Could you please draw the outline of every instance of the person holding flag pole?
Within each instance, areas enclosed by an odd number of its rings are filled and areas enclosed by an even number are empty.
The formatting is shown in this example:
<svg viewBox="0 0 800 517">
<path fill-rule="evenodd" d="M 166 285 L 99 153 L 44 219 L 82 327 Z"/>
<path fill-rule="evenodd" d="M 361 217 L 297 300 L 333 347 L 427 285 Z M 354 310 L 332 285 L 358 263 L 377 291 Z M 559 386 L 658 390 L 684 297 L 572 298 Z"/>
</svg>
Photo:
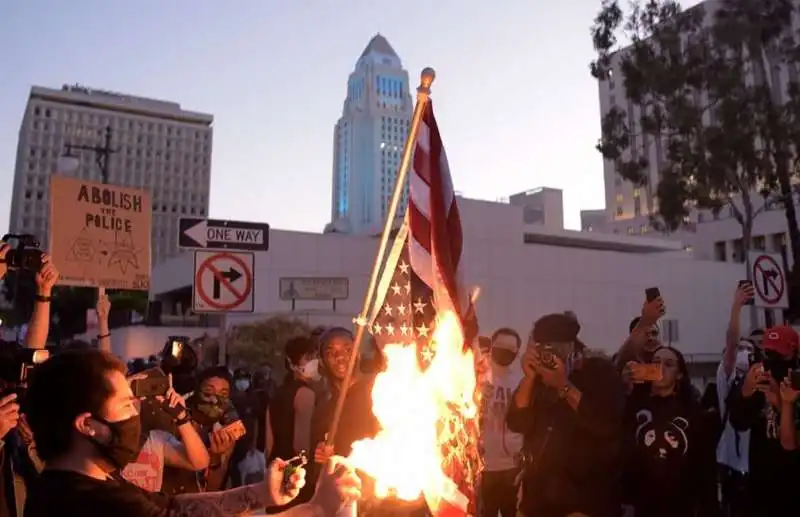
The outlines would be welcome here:
<svg viewBox="0 0 800 517">
<path fill-rule="evenodd" d="M 339 395 L 327 439 L 328 446 L 333 444 L 365 329 L 372 333 L 380 348 L 389 343 L 415 346 L 420 366 L 424 369 L 431 363 L 435 351 L 430 340 L 436 321 L 437 312 L 448 311 L 458 315 L 464 334 L 464 348 L 470 347 L 477 336 L 477 319 L 473 308 L 478 291 L 467 297 L 463 290 L 459 270 L 463 242 L 460 217 L 447 161 L 430 99 L 430 88 L 435 76 L 433 69 L 427 68 L 421 73 L 421 83 L 417 91 L 417 102 L 399 170 L 361 314 L 355 321 L 358 326 L 342 390 Z M 474 490 L 481 462 L 467 453 L 464 458 L 455 453 L 445 457 L 443 468 L 450 484 L 429 506 L 436 516 L 459 517 L 476 514 Z M 409 205 L 403 223 L 387 258 L 386 249 L 407 177 L 410 185 Z M 477 425 L 462 418 L 455 426 L 459 428 L 459 442 L 464 450 L 477 441 Z M 405 280 L 406 289 L 400 290 L 395 280 Z M 402 333 L 380 331 L 390 328 L 403 329 Z M 415 310 L 397 310 L 401 305 Z"/>
<path fill-rule="evenodd" d="M 392 228 L 403 191 L 407 174 L 425 106 L 429 102 L 430 88 L 435 78 L 435 71 L 431 68 L 424 68 L 421 74 L 420 85 L 417 89 L 417 101 L 413 115 L 408 137 L 403 151 L 401 163 L 397 174 L 395 186 L 388 210 L 375 261 L 372 270 L 361 313 L 355 321 L 357 327 L 353 346 L 342 388 L 340 392 L 334 412 L 330 429 L 327 438 L 327 445 L 333 446 L 338 428 L 348 388 L 351 382 L 366 327 L 367 315 L 372 304 Z"/>
</svg>

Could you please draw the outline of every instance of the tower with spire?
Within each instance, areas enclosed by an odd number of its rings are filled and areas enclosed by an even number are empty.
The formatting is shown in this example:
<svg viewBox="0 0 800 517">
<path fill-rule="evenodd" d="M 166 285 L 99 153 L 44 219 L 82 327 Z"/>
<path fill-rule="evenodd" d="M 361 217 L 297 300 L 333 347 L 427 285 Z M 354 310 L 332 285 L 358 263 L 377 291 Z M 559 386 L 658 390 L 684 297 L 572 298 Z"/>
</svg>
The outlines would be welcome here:
<svg viewBox="0 0 800 517">
<path fill-rule="evenodd" d="M 408 73 L 403 69 L 401 60 L 384 36 L 376 34 L 369 42 L 357 61 L 347 83 L 347 92 L 341 116 L 335 125 L 332 180 L 331 222 L 327 229 L 346 233 L 375 234 L 380 232 L 387 212 L 413 111 L 413 103 L 410 91 Z M 398 214 L 404 214 L 407 195 L 407 185 Z"/>
</svg>

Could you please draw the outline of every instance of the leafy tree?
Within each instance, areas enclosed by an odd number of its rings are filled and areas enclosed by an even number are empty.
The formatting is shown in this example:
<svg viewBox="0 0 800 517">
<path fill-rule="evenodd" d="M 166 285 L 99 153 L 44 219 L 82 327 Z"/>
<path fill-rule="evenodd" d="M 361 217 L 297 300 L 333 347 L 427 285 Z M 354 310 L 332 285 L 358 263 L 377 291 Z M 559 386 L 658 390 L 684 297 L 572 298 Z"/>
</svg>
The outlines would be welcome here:
<svg viewBox="0 0 800 517">
<path fill-rule="evenodd" d="M 700 5 L 684 11 L 676 0 L 645 0 L 633 2 L 629 11 L 624 13 L 617 0 L 604 0 L 591 32 L 598 57 L 591 65 L 592 75 L 600 80 L 622 80 L 630 110 L 613 107 L 602 120 L 602 137 L 597 147 L 606 159 L 613 161 L 621 177 L 639 186 L 649 187 L 651 142 L 656 148 L 656 155 L 661 157 L 655 195 L 658 202 L 657 214 L 650 212 L 667 231 L 679 228 L 693 209 L 706 209 L 716 213 L 727 207 L 742 226 L 744 251 L 749 250 L 753 224 L 757 215 L 769 205 L 757 201 L 759 196 L 783 203 L 794 256 L 800 257 L 800 239 L 792 197 L 793 146 L 800 132 L 796 96 L 783 105 L 768 73 L 775 64 L 789 64 L 791 43 L 790 25 L 793 0 L 723 0 L 719 11 L 709 16 Z M 622 51 L 618 38 L 631 46 Z"/>
<path fill-rule="evenodd" d="M 232 362 L 245 364 L 253 366 L 262 365 L 270 365 L 275 373 L 284 371 L 283 352 L 286 341 L 292 337 L 305 334 L 310 334 L 311 329 L 304 321 L 278 316 L 274 316 L 266 319 L 234 327 L 227 332 L 226 343 L 229 357 Z M 205 358 L 218 358 L 218 340 L 212 338 L 204 340 Z"/>
</svg>

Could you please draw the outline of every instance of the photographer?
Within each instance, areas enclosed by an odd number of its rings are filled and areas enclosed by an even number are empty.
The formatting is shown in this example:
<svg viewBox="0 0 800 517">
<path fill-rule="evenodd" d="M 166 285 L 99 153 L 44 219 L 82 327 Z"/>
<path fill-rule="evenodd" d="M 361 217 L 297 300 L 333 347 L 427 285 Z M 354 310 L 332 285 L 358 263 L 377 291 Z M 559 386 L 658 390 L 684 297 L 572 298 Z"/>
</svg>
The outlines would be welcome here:
<svg viewBox="0 0 800 517">
<path fill-rule="evenodd" d="M 49 255 L 38 250 L 22 250 L 14 248 L 4 241 L 0 245 L 0 280 L 4 277 L 9 269 L 14 268 L 32 272 L 34 276 L 36 291 L 32 316 L 29 323 L 25 337 L 25 347 L 41 349 L 46 346 L 50 323 L 50 306 L 52 290 L 59 278 L 59 274 Z M 30 255 L 36 255 L 37 260 L 27 260 L 21 251 L 36 252 Z M 12 237 L 19 239 L 26 236 L 15 236 L 5 235 L 4 240 Z"/>
<path fill-rule="evenodd" d="M 287 464 L 281 459 L 270 465 L 265 482 L 223 492 L 183 495 L 172 497 L 145 491 L 123 480 L 110 478 L 109 473 L 124 467 L 138 455 L 141 429 L 136 400 L 125 377 L 126 366 L 112 355 L 100 350 L 65 352 L 43 363 L 34 374 L 28 393 L 29 420 L 46 467 L 37 483 L 33 486 L 25 512 L 26 517 L 61 517 L 66 511 L 85 517 L 174 517 L 210 515 L 219 517 L 247 514 L 263 508 L 285 504 L 295 497 L 304 483 L 304 470 L 299 468 L 284 482 Z M 360 496 L 360 480 L 337 457 L 322 476 L 314 498 L 308 504 L 300 505 L 285 514 L 294 517 L 332 517 L 350 501 Z"/>
<path fill-rule="evenodd" d="M 763 337 L 764 360 L 751 366 L 741 385 L 732 391 L 729 402 L 730 421 L 736 432 L 750 431 L 748 463 L 749 471 L 746 482 L 748 496 L 746 500 L 747 505 L 740 515 L 753 516 L 768 515 L 772 517 L 795 516 L 800 512 L 800 506 L 794 492 L 800 482 L 800 475 L 795 451 L 786 451 L 782 443 L 781 424 L 785 413 L 790 410 L 792 394 L 790 390 L 780 390 L 780 383 L 788 377 L 791 370 L 797 367 L 797 353 L 800 337 L 790 326 L 777 326 L 766 330 Z"/>
<path fill-rule="evenodd" d="M 604 357 L 584 357 L 584 347 L 577 339 L 580 326 L 574 319 L 563 314 L 553 314 L 540 318 L 535 324 L 527 348 L 522 357 L 522 365 L 525 376 L 514 394 L 507 416 L 508 430 L 524 435 L 522 485 L 522 498 L 518 510 L 526 517 L 562 517 L 576 512 L 595 517 L 617 517 L 620 509 L 619 482 L 621 474 L 620 447 L 624 399 L 622 384 L 612 362 Z"/>
</svg>

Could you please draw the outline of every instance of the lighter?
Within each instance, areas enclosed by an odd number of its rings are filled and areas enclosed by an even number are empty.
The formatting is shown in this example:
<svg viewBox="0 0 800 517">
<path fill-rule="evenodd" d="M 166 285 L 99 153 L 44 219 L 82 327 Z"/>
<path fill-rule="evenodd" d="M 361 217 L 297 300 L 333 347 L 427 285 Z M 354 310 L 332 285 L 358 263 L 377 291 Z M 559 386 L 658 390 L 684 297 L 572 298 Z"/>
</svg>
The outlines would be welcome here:
<svg viewBox="0 0 800 517">
<path fill-rule="evenodd" d="M 298 455 L 288 460 L 286 465 L 284 468 L 284 472 L 283 483 L 284 491 L 288 492 L 289 488 L 290 488 L 291 478 L 298 468 L 305 466 L 308 462 L 308 456 L 306 450 L 301 450 Z"/>
</svg>

